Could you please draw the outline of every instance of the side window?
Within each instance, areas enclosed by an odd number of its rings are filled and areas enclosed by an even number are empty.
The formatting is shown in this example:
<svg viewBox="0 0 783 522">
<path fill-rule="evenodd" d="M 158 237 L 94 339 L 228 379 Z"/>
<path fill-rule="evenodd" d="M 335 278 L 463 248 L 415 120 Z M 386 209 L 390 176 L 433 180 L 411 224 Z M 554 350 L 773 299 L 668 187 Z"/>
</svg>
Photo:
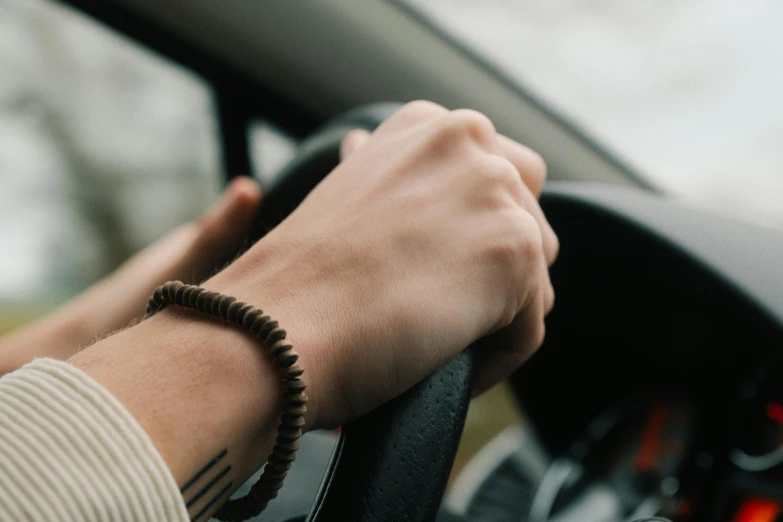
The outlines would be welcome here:
<svg viewBox="0 0 783 522">
<path fill-rule="evenodd" d="M 285 165 L 295 155 L 298 143 L 294 137 L 288 134 L 268 120 L 262 119 L 251 120 L 248 128 L 250 157 L 255 176 L 265 188 L 273 186 L 277 180 L 277 176 Z"/>
<path fill-rule="evenodd" d="M 197 216 L 216 196 L 222 182 L 219 164 L 219 142 L 211 88 L 200 78 L 75 11 L 48 0 L 3 0 L 0 4 L 0 214 L 0 313 L 30 305 L 36 314 L 74 294 L 121 263 L 129 255 L 176 226 Z"/>
</svg>

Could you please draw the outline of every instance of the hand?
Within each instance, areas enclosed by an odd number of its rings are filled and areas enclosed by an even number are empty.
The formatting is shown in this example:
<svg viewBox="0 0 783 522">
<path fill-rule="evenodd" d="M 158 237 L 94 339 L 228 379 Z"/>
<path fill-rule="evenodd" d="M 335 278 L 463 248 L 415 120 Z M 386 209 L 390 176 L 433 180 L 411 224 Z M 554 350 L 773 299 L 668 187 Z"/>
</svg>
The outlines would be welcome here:
<svg viewBox="0 0 783 522">
<path fill-rule="evenodd" d="M 134 256 L 113 273 L 59 310 L 0 341 L 0 375 L 10 372 L 37 357 L 69 358 L 87 344 L 126 326 L 144 313 L 147 298 L 155 288 L 168 280 L 177 279 L 198 283 L 213 273 L 220 262 L 233 253 L 245 240 L 261 200 L 260 188 L 250 178 L 240 178 L 233 182 L 218 201 L 197 221 L 184 225 Z"/>
<path fill-rule="evenodd" d="M 497 133 L 487 118 L 473 111 L 449 111 L 432 103 L 418 102 L 405 106 L 370 135 L 353 133 L 343 145 L 344 160 L 283 223 L 223 272 L 204 285 L 258 305 L 278 319 L 301 354 L 309 386 L 311 424 L 322 427 L 336 426 L 359 416 L 409 388 L 474 341 L 488 334 L 499 332 L 481 353 L 476 386 L 486 388 L 514 370 L 543 342 L 545 316 L 555 299 L 546 268 L 556 257 L 559 243 L 536 201 L 545 177 L 545 166 L 539 155 Z"/>
</svg>

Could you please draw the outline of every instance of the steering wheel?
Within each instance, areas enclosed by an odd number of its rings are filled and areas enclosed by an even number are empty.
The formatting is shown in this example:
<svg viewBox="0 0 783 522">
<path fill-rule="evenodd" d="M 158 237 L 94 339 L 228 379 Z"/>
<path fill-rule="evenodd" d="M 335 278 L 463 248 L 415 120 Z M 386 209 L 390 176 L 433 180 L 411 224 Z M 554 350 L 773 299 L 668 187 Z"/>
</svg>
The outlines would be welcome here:
<svg viewBox="0 0 783 522">
<path fill-rule="evenodd" d="M 437 515 L 460 439 L 470 399 L 473 362 L 469 348 L 411 389 L 356 421 L 344 426 L 322 485 L 306 522 L 425 522 L 434 520 Z M 396 104 L 379 104 L 356 109 L 327 124 L 303 143 L 298 154 L 279 176 L 280 182 L 268 192 L 257 222 L 256 237 L 280 223 L 327 174 L 338 165 L 340 145 L 344 136 L 352 129 L 361 128 L 371 131 L 400 106 Z"/>
</svg>

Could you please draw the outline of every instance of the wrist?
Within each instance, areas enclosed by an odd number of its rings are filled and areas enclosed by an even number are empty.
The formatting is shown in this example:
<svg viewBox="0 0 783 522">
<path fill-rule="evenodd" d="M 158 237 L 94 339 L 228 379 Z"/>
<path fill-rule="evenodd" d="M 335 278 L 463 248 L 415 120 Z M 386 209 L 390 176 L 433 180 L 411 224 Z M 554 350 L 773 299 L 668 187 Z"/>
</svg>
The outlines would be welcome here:
<svg viewBox="0 0 783 522">
<path fill-rule="evenodd" d="M 319 407 L 333 392 L 333 385 L 337 380 L 334 375 L 336 346 L 348 336 L 345 328 L 337 335 L 334 326 L 339 307 L 332 305 L 339 301 L 337 288 L 321 291 L 326 278 L 312 270 L 314 264 L 303 261 L 315 254 L 304 253 L 300 245 L 283 245 L 267 237 L 227 269 L 201 285 L 208 289 L 237 298 L 261 309 L 279 323 L 280 327 L 286 330 L 288 339 L 299 356 L 299 364 L 305 369 L 301 379 L 307 383 L 306 393 L 308 397 L 305 430 L 317 428 L 332 427 L 318 414 L 323 410 Z"/>
<path fill-rule="evenodd" d="M 145 430 L 180 483 L 192 475 L 197 467 L 223 449 L 228 449 L 232 465 L 238 480 L 246 479 L 265 462 L 274 441 L 282 393 L 274 364 L 258 345 L 258 340 L 237 328 L 193 311 L 170 308 L 137 325 L 107 339 L 80 353 L 69 361 L 86 372 L 103 385 L 125 405 Z"/>
</svg>

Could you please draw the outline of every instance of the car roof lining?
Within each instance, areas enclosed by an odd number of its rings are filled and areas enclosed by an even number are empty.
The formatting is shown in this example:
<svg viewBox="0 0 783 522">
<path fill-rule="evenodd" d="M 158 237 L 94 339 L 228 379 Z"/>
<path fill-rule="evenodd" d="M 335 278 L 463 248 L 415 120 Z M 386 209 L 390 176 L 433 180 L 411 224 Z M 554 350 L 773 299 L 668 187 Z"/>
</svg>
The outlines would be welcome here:
<svg viewBox="0 0 783 522">
<path fill-rule="evenodd" d="M 488 114 L 501 132 L 536 149 L 547 161 L 552 179 L 600 181 L 653 188 L 626 165 L 608 153 L 577 128 L 544 106 L 531 95 L 458 42 L 434 28 L 415 11 L 401 3 L 382 0 L 329 0 L 299 0 L 295 2 L 250 2 L 243 0 L 115 0 L 109 4 L 137 15 L 169 33 L 197 53 L 201 53 L 285 97 L 321 119 L 330 118 L 358 105 L 381 101 L 433 100 L 449 108 L 470 107 Z M 73 4 L 89 13 L 97 3 L 85 0 L 69 0 Z"/>
</svg>

